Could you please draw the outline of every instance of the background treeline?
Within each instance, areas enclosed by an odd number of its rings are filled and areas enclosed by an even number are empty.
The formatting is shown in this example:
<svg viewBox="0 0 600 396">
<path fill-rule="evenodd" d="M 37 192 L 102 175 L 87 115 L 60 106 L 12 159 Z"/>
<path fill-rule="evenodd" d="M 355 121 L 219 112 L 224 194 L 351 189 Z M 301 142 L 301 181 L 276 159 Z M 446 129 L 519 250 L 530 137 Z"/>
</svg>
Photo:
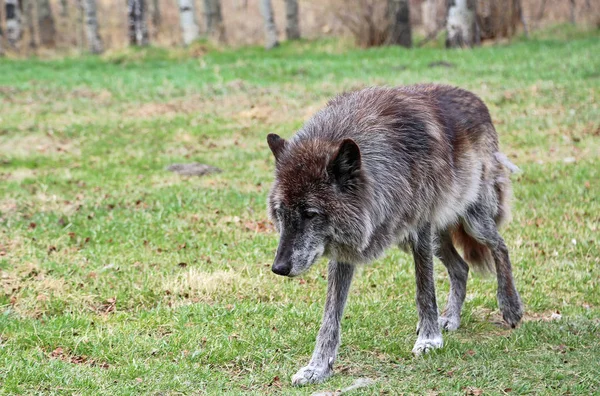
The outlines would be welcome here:
<svg viewBox="0 0 600 396">
<path fill-rule="evenodd" d="M 264 44 L 268 49 L 277 46 L 279 41 L 327 36 L 352 35 L 359 46 L 396 45 L 410 46 L 420 45 L 445 33 L 447 47 L 478 45 L 481 41 L 508 38 L 520 31 L 525 34 L 543 24 L 565 22 L 600 25 L 600 1 L 596 0 L 0 0 L 0 53 L 31 54 L 51 50 L 75 50 L 96 53 L 129 45 L 143 46 L 150 44 L 166 46 L 186 45 L 200 38 L 230 45 Z M 416 40 L 416 35 L 424 38 Z"/>
</svg>

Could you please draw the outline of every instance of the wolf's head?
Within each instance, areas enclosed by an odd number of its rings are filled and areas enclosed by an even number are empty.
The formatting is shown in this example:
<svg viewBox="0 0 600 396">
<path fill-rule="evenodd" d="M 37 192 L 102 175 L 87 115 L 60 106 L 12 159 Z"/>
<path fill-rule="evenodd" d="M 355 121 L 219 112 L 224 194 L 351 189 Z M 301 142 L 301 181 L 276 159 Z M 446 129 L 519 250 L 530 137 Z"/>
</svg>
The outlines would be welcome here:
<svg viewBox="0 0 600 396">
<path fill-rule="evenodd" d="M 276 177 L 268 201 L 269 215 L 280 234 L 280 240 L 272 270 L 275 274 L 292 277 L 299 275 L 308 270 L 323 254 L 328 252 L 329 244 L 341 241 L 347 243 L 355 242 L 352 238 L 356 231 L 363 228 L 360 204 L 360 192 L 365 182 L 361 164 L 361 155 L 358 145 L 351 139 L 335 142 L 319 140 L 293 140 L 287 141 L 274 134 L 268 134 L 267 141 L 276 161 Z"/>
</svg>

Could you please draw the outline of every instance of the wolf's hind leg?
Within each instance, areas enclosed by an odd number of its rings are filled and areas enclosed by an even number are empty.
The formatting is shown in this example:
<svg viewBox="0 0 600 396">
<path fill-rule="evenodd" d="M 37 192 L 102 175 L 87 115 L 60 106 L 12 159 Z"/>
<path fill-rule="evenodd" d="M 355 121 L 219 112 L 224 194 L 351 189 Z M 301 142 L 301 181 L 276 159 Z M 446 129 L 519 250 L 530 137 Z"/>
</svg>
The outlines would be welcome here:
<svg viewBox="0 0 600 396">
<path fill-rule="evenodd" d="M 518 324 L 523 315 L 523 309 L 521 300 L 516 288 L 512 273 L 512 268 L 508 250 L 505 242 L 498 232 L 496 224 L 492 216 L 486 213 L 484 209 L 478 206 L 472 206 L 463 218 L 463 223 L 466 232 L 479 242 L 485 245 L 490 249 L 495 265 L 498 285 L 497 296 L 499 307 L 503 315 L 504 320 L 513 328 Z"/>
<path fill-rule="evenodd" d="M 412 350 L 413 354 L 418 355 L 443 346 L 443 341 L 438 322 L 438 313 L 435 292 L 435 285 L 433 267 L 433 257 L 431 237 L 431 227 L 427 224 L 411 242 L 411 246 L 415 264 L 416 286 L 416 301 L 419 320 L 418 333 L 418 338 Z"/>
<path fill-rule="evenodd" d="M 354 272 L 354 266 L 352 265 L 330 261 L 328 268 L 328 284 L 327 295 L 323 320 L 317 337 L 316 344 L 312 357 L 308 365 L 299 370 L 292 378 L 293 385 L 303 385 L 311 383 L 318 383 L 323 381 L 333 374 L 333 364 L 336 358 L 338 348 L 340 344 L 341 334 L 341 321 Z"/>
<path fill-rule="evenodd" d="M 460 322 L 460 317 L 462 306 L 464 302 L 466 294 L 466 290 L 469 268 L 467 264 L 458 253 L 453 245 L 451 237 L 447 230 L 438 235 L 438 247 L 436 250 L 436 255 L 445 266 L 449 275 L 450 281 L 450 291 L 445 309 L 439 319 L 440 327 L 445 330 L 452 331 L 458 329 Z"/>
</svg>

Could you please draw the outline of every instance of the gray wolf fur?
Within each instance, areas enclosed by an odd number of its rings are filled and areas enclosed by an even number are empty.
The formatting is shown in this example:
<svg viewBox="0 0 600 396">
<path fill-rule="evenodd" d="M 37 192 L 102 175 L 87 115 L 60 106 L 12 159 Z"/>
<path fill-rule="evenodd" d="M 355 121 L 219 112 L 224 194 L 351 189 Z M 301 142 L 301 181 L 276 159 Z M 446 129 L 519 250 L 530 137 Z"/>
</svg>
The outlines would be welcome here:
<svg viewBox="0 0 600 396">
<path fill-rule="evenodd" d="M 340 95 L 332 100 L 287 141 L 272 133 L 266 138 L 276 161 L 275 180 L 268 198 L 268 213 L 281 236 L 272 269 L 276 274 L 292 277 L 307 271 L 322 255 L 329 258 L 327 295 L 323 320 L 310 363 L 293 375 L 292 382 L 298 385 L 323 381 L 333 373 L 333 367 L 340 341 L 341 321 L 355 266 L 373 261 L 392 245 L 402 246 L 413 253 L 416 277 L 416 301 L 419 320 L 413 353 L 417 355 L 443 346 L 441 329 L 454 330 L 459 327 L 461 310 L 465 297 L 469 267 L 494 270 L 498 283 L 497 296 L 500 309 L 506 322 L 514 328 L 523 316 L 522 304 L 514 283 L 508 249 L 497 228 L 509 218 L 511 189 L 508 167 L 512 165 L 499 151 L 498 138 L 487 107 L 476 95 L 462 89 L 439 85 L 416 85 L 396 88 L 374 87 Z M 434 286 L 433 256 L 437 256 L 448 270 L 451 285 L 447 305 L 439 318 Z M 463 257 L 456 251 L 457 246 L 463 251 Z"/>
</svg>

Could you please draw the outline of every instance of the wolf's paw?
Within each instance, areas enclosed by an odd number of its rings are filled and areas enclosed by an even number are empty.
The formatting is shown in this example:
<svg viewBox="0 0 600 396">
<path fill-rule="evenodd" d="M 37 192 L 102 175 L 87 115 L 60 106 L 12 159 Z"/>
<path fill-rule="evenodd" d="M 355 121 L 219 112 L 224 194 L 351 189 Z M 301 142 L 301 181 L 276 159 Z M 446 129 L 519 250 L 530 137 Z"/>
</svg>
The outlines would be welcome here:
<svg viewBox="0 0 600 396">
<path fill-rule="evenodd" d="M 449 315 L 444 315 L 439 317 L 438 321 L 439 323 L 440 329 L 450 331 L 454 331 L 458 329 L 460 325 L 460 316 L 456 315 L 452 315 L 448 314 Z"/>
<path fill-rule="evenodd" d="M 412 353 L 416 356 L 424 354 L 434 349 L 437 349 L 443 347 L 443 339 L 441 334 L 428 338 L 423 337 L 423 338 L 419 337 L 412 350 Z"/>
<path fill-rule="evenodd" d="M 297 373 L 292 376 L 292 384 L 296 386 L 302 386 L 302 385 L 318 383 L 322 382 L 328 378 L 333 374 L 333 370 L 327 366 L 323 367 L 315 366 L 308 365 L 308 366 L 301 368 Z"/>
<path fill-rule="evenodd" d="M 502 313 L 503 318 L 508 325 L 512 328 L 515 328 L 519 323 L 523 315 L 523 308 L 521 300 L 518 294 L 515 289 L 510 298 L 500 294 L 498 294 L 498 299 L 499 307 Z"/>
</svg>

